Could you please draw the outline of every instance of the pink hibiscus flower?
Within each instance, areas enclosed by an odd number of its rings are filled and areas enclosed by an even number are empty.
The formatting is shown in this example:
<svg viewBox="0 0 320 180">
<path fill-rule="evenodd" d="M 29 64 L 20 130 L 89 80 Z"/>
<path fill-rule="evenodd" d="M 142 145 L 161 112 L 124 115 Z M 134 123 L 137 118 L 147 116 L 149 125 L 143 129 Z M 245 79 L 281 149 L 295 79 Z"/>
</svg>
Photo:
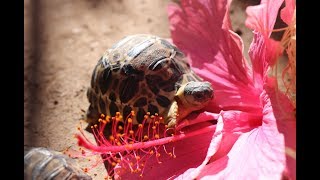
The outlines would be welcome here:
<svg viewBox="0 0 320 180">
<path fill-rule="evenodd" d="M 284 177 L 295 179 L 295 125 L 294 107 L 288 97 L 277 89 L 277 82 L 274 77 L 268 77 L 268 69 L 274 65 L 282 50 L 280 43 L 269 38 L 275 22 L 278 12 L 283 0 L 262 0 L 260 5 L 247 8 L 248 18 L 245 24 L 254 30 L 254 38 L 249 51 L 252 66 L 248 65 L 243 55 L 243 44 L 241 38 L 231 30 L 229 15 L 230 0 L 181 0 L 181 6 L 173 4 L 168 7 L 169 18 L 171 26 L 172 41 L 187 55 L 195 72 L 211 83 L 215 91 L 215 99 L 199 114 L 192 114 L 178 125 L 179 134 L 169 137 L 161 136 L 162 128 L 157 121 L 157 117 L 153 117 L 150 134 L 147 138 L 143 137 L 142 130 L 130 131 L 130 122 L 123 126 L 127 134 L 135 134 L 136 139 L 129 135 L 121 140 L 111 142 L 98 134 L 102 131 L 97 129 L 95 136 L 98 140 L 99 146 L 92 144 L 82 136 L 78 136 L 79 144 L 97 154 L 108 154 L 109 157 L 105 159 L 114 166 L 115 178 L 120 177 L 124 179 L 134 179 L 142 176 L 146 179 L 267 179 L 280 179 Z M 282 11 L 282 17 L 289 25 L 293 16 L 295 4 L 290 0 L 286 0 L 286 7 Z M 116 130 L 113 137 L 117 137 Z M 116 118 L 112 119 L 116 122 Z"/>
<path fill-rule="evenodd" d="M 218 109 L 222 110 L 220 125 L 218 120 L 217 129 L 213 137 L 205 159 L 198 167 L 190 169 L 178 177 L 182 179 L 204 178 L 243 179 L 279 179 L 283 176 L 295 178 L 295 122 L 294 107 L 286 96 L 276 89 L 277 85 L 274 77 L 268 77 L 268 69 L 275 64 L 281 50 L 280 43 L 269 38 L 273 28 L 282 0 L 262 0 L 260 5 L 247 8 L 248 18 L 246 22 L 247 26 L 254 29 L 254 38 L 249 51 L 252 68 L 247 65 L 242 53 L 243 47 L 240 37 L 232 32 L 228 12 L 231 1 L 222 0 L 214 1 L 186 1 L 181 2 L 181 8 L 175 5 L 169 6 L 169 12 L 173 42 L 188 55 L 195 71 L 212 84 L 215 89 L 215 99 L 206 110 L 210 112 Z M 286 0 L 286 7 L 282 12 L 282 17 L 287 24 L 291 23 L 295 6 L 294 1 Z M 221 140 L 217 140 L 220 135 Z"/>
</svg>

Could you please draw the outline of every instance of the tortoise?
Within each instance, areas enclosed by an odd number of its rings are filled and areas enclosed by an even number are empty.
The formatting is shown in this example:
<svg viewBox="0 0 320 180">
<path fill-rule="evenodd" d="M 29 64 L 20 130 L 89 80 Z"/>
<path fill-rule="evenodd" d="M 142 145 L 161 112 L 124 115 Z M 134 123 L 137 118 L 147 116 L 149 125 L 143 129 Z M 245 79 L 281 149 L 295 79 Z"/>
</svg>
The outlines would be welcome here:
<svg viewBox="0 0 320 180">
<path fill-rule="evenodd" d="M 24 156 L 24 179 L 29 180 L 40 180 L 44 179 L 48 180 L 55 179 L 71 180 L 72 179 L 91 180 L 92 178 L 81 170 L 79 166 L 75 160 L 57 151 L 48 148 L 40 147 L 30 147 L 25 149 Z"/>
<path fill-rule="evenodd" d="M 92 73 L 91 84 L 87 91 L 87 97 L 90 104 L 87 111 L 86 118 L 87 122 L 92 123 L 96 123 L 101 114 L 115 116 L 117 112 L 122 113 L 123 117 L 127 117 L 133 110 L 136 114 L 133 120 L 133 124 L 137 124 L 142 123 L 144 116 L 148 113 L 152 115 L 157 114 L 163 116 L 163 123 L 169 128 L 174 128 L 178 122 L 192 112 L 199 110 L 206 106 L 213 98 L 213 89 L 210 83 L 205 81 L 192 71 L 185 55 L 175 46 L 165 39 L 157 36 L 146 34 L 137 34 L 125 37 L 116 43 L 109 49 L 104 54 L 98 61 Z"/>
</svg>

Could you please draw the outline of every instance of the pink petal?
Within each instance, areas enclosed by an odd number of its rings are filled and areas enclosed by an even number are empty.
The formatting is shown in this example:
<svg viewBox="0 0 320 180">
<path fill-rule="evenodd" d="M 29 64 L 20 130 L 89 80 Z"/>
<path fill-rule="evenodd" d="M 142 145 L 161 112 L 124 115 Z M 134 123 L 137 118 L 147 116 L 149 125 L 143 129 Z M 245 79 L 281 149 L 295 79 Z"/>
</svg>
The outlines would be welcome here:
<svg viewBox="0 0 320 180">
<path fill-rule="evenodd" d="M 220 157 L 224 156 L 229 152 L 233 145 L 241 134 L 251 131 L 254 128 L 261 126 L 261 122 L 262 114 L 260 113 L 254 113 L 256 114 L 237 111 L 226 111 L 221 113 L 222 118 L 224 123 L 223 132 L 222 144 L 224 145 L 219 148 L 219 149 L 210 159 L 210 161 L 213 161 L 220 158 Z"/>
<path fill-rule="evenodd" d="M 219 148 L 221 144 L 222 137 L 222 133 L 223 125 L 222 117 L 220 116 L 218 120 L 218 122 L 216 130 L 211 139 L 210 145 L 208 149 L 207 154 L 204 160 L 201 164 L 201 165 L 196 168 L 192 168 L 175 179 L 195 179 L 205 166 L 210 159 L 212 155 L 214 155 Z"/>
<path fill-rule="evenodd" d="M 291 179 L 296 179 L 296 156 L 295 158 L 296 150 L 296 122 L 295 109 L 289 98 L 282 93 L 275 90 L 275 80 L 269 80 L 266 86 L 266 88 L 267 92 L 270 97 L 273 109 L 274 115 L 276 117 L 277 121 L 277 127 L 279 132 L 283 134 L 285 139 L 286 161 L 287 167 L 286 171 L 286 176 L 293 178 Z"/>
<path fill-rule="evenodd" d="M 256 31 L 260 32 L 264 35 L 268 37 L 269 37 L 273 29 L 277 16 L 280 7 L 283 2 L 283 0 L 261 0 L 261 1 L 260 5 L 247 7 L 246 11 L 248 16 L 245 23 L 247 27 L 248 27 Z"/>
<path fill-rule="evenodd" d="M 273 98 L 274 96 L 274 92 L 264 91 L 260 96 L 263 107 L 262 117 L 262 125 L 258 115 L 248 114 L 240 112 L 222 112 L 223 126 L 222 130 L 218 131 L 220 128 L 218 124 L 215 134 L 222 133 L 222 139 L 219 148 L 214 141 L 212 141 L 209 148 L 207 156 L 202 164 L 197 168 L 192 168 L 188 170 L 176 179 L 191 179 L 195 178 L 204 179 L 281 179 L 286 167 L 285 149 L 284 138 L 283 134 L 279 133 L 277 125 L 277 121 L 283 121 L 283 118 L 278 118 L 278 114 L 274 114 L 273 107 L 273 100 L 270 99 L 269 92 Z M 211 158 L 208 165 L 208 158 Z"/>
<path fill-rule="evenodd" d="M 253 76 L 256 88 L 262 88 L 261 86 L 266 80 L 267 75 L 269 67 L 274 65 L 276 61 L 282 50 L 280 43 L 269 38 L 273 29 L 279 9 L 284 0 L 262 0 L 260 5 L 247 7 L 246 11 L 248 16 L 245 23 L 250 28 L 254 30 L 254 37 L 253 41 L 250 46 L 249 51 L 249 55 L 252 63 L 253 69 Z"/>
<path fill-rule="evenodd" d="M 215 93 L 215 98 L 211 103 L 206 110 L 212 112 L 214 108 L 218 113 L 222 108 L 223 110 L 234 109 L 250 112 L 254 112 L 260 108 L 256 105 L 259 101 L 258 97 L 261 92 L 257 91 L 254 87 L 251 78 L 251 73 L 242 53 L 243 49 L 243 44 L 241 38 L 235 33 L 231 31 L 230 22 L 228 12 L 228 8 L 231 2 L 226 0 L 204 0 L 202 1 L 190 0 L 181 1 L 181 7 L 174 5 L 169 5 L 168 10 L 169 18 L 171 26 L 171 34 L 173 42 L 187 55 L 195 72 L 201 76 L 206 80 L 212 83 Z"/>
<path fill-rule="evenodd" d="M 281 19 L 288 25 L 290 25 L 293 19 L 295 8 L 295 1 L 293 0 L 285 0 L 285 5 L 286 3 L 285 7 L 281 10 Z"/>
<path fill-rule="evenodd" d="M 253 78 L 255 83 L 255 87 L 261 90 L 264 88 L 262 86 L 267 79 L 269 67 L 273 65 L 276 61 L 282 51 L 282 49 L 280 43 L 271 39 L 270 39 L 259 32 L 254 32 L 254 37 L 249 49 L 249 55 L 251 59 L 253 68 Z"/>
<path fill-rule="evenodd" d="M 286 161 L 287 167 L 286 172 L 286 176 L 293 178 L 291 179 L 296 179 L 296 122 L 295 120 L 293 121 L 287 121 L 278 125 L 279 127 L 279 131 L 284 134 L 285 138 Z"/>
<path fill-rule="evenodd" d="M 283 145 L 283 136 L 280 134 L 276 134 L 262 131 L 263 128 L 256 128 L 249 132 L 242 134 L 233 146 L 231 150 L 228 155 L 218 160 L 211 163 L 204 168 L 202 172 L 199 176 L 199 178 L 204 179 L 213 179 L 211 178 L 220 179 L 218 178 L 225 179 L 281 179 L 285 166 L 285 161 Z M 225 166 L 223 170 L 221 170 L 221 164 L 224 164 Z"/>
<path fill-rule="evenodd" d="M 283 94 L 274 90 L 275 79 L 267 78 L 267 69 L 274 64 L 278 55 L 282 50 L 279 43 L 269 39 L 270 32 L 273 28 L 279 8 L 283 1 L 284 0 L 279 0 L 277 1 L 262 1 L 260 5 L 247 8 L 248 18 L 246 22 L 247 26 L 257 31 L 254 36 L 254 40 L 251 45 L 249 52 L 252 62 L 254 71 L 255 83 L 259 84 L 266 83 L 266 87 L 269 92 L 275 117 L 277 118 L 277 125 L 278 129 L 285 137 L 286 158 L 287 170 L 286 175 L 295 179 L 296 165 L 295 157 L 296 143 L 295 144 L 296 136 L 296 124 L 293 107 L 289 99 Z M 281 12 L 281 17 L 289 26 L 294 15 L 295 6 L 295 2 L 291 0 L 286 0 L 286 6 Z"/>
<path fill-rule="evenodd" d="M 208 112 L 204 111 L 206 112 L 196 113 L 192 113 L 186 117 L 183 121 L 179 122 L 178 126 L 175 128 L 178 130 L 180 130 L 184 128 L 185 127 L 190 126 L 194 126 L 194 125 L 199 123 L 218 119 L 219 115 L 219 114 Z"/>
<path fill-rule="evenodd" d="M 192 168 L 190 169 L 176 179 L 193 179 L 197 177 L 204 172 L 207 167 L 207 163 L 212 161 L 216 162 L 217 159 L 218 166 L 217 169 L 211 169 L 214 170 L 220 171 L 224 169 L 226 165 L 226 161 L 220 160 L 225 158 L 226 155 L 230 150 L 235 142 L 236 142 L 240 135 L 251 130 L 252 129 L 261 125 L 261 115 L 257 115 L 238 111 L 224 111 L 226 112 L 221 112 L 221 116 L 218 120 L 217 128 L 215 133 L 212 138 L 212 140 L 208 149 L 207 155 L 201 165 L 196 168 Z"/>
</svg>

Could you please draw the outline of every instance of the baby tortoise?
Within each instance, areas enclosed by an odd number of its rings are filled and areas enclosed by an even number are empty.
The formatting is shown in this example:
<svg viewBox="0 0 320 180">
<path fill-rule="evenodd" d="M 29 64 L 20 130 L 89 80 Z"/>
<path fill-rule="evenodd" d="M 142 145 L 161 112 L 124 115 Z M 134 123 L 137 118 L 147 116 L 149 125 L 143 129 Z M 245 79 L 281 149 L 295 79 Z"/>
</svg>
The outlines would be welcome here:
<svg viewBox="0 0 320 180">
<path fill-rule="evenodd" d="M 175 46 L 166 40 L 156 36 L 144 34 L 138 34 L 125 37 L 108 49 L 98 62 L 93 71 L 90 88 L 88 88 L 87 95 L 90 104 L 87 113 L 87 121 L 96 124 L 101 114 L 115 116 L 117 111 L 122 113 L 123 117 L 127 117 L 133 110 L 137 115 L 133 118 L 133 124 L 141 123 L 148 111 L 151 115 L 158 114 L 163 117 L 163 123 L 169 126 L 167 128 L 174 128 L 178 122 L 192 112 L 203 108 L 213 99 L 213 89 L 210 83 L 206 82 L 192 71 L 184 54 Z"/>
</svg>

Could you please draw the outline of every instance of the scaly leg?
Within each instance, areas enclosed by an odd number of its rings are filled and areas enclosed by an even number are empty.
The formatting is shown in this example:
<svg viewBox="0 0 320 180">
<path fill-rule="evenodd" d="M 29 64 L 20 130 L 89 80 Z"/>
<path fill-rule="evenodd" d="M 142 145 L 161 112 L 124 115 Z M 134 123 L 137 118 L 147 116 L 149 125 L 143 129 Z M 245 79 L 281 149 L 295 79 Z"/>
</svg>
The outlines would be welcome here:
<svg viewBox="0 0 320 180">
<path fill-rule="evenodd" d="M 174 128 L 177 122 L 178 112 L 178 105 L 176 101 L 174 101 L 171 105 L 169 111 L 168 110 L 168 115 L 167 122 L 168 128 Z"/>
</svg>

